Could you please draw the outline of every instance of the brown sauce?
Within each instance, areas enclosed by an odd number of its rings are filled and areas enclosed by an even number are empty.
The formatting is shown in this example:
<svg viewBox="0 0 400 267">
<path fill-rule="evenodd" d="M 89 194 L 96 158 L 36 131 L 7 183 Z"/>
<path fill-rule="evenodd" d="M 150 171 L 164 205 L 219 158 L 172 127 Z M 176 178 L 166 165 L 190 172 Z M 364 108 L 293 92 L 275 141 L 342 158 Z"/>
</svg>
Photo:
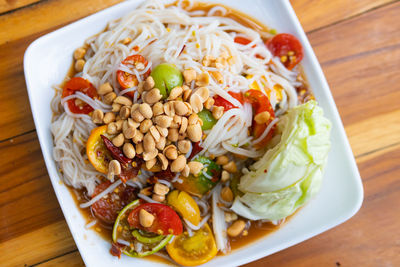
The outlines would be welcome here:
<svg viewBox="0 0 400 267">
<path fill-rule="evenodd" d="M 256 221 L 251 222 L 250 228 L 248 227 L 246 235 L 235 238 L 229 238 L 230 247 L 232 251 L 242 248 L 261 239 L 282 227 L 293 215 L 291 215 L 284 221 L 278 225 L 273 225 L 272 223 Z M 194 11 L 201 10 L 207 12 L 212 8 L 216 6 L 222 6 L 227 10 L 225 17 L 231 18 L 244 25 L 257 31 L 264 38 L 271 29 L 261 23 L 248 15 L 226 6 L 220 4 L 216 4 L 197 2 L 187 11 Z M 299 102 L 302 103 L 314 97 L 309 89 L 303 70 L 300 65 L 300 78 L 303 82 L 303 86 L 298 87 L 296 89 L 299 94 Z M 103 224 L 97 219 L 98 223 L 91 228 L 92 230 L 97 232 L 103 239 L 110 242 L 110 249 L 111 247 L 112 226 Z M 89 198 L 84 190 L 78 190 L 67 186 L 77 206 L 78 205 L 87 202 Z M 96 219 L 89 208 L 84 209 L 79 209 L 88 224 L 89 223 Z M 172 264 L 168 260 L 156 255 L 152 255 L 145 258 L 166 264 Z M 61 86 L 65 85 L 65 81 L 77 74 L 74 67 L 73 63 L 68 72 L 64 81 Z M 217 13 L 216 15 L 220 16 L 221 14 Z M 177 5 L 175 3 L 171 5 Z M 219 255 L 223 255 L 221 252 Z"/>
</svg>

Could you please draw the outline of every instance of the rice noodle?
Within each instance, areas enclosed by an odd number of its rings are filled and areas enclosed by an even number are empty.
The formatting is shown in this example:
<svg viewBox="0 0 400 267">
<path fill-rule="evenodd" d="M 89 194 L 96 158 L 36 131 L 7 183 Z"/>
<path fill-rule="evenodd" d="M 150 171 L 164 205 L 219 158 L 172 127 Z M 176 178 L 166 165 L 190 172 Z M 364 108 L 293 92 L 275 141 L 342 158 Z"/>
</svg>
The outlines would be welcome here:
<svg viewBox="0 0 400 267">
<path fill-rule="evenodd" d="M 89 229 L 95 225 L 97 224 L 97 220 L 94 220 L 85 225 L 85 229 Z"/>
<path fill-rule="evenodd" d="M 121 239 L 117 239 L 117 243 L 127 246 L 130 246 L 131 245 L 128 241 Z"/>
<path fill-rule="evenodd" d="M 272 128 L 279 120 L 279 118 L 275 118 L 270 124 L 268 124 L 267 128 L 265 130 L 260 136 L 260 137 L 254 140 L 253 141 L 254 144 L 256 144 L 263 140 L 268 134 L 269 132 Z"/>
<path fill-rule="evenodd" d="M 218 206 L 218 201 L 220 193 L 221 185 L 217 185 L 212 195 L 212 212 L 213 233 L 214 233 L 217 246 L 218 250 L 224 253 L 228 253 L 228 241 L 226 233 L 226 225 L 224 213 Z"/>
<path fill-rule="evenodd" d="M 195 231 L 196 231 L 202 228 L 203 226 L 208 220 L 211 216 L 211 214 L 207 214 L 199 223 L 198 225 L 194 225 L 190 222 L 184 218 L 184 220 L 187 226 L 191 229 Z"/>
</svg>

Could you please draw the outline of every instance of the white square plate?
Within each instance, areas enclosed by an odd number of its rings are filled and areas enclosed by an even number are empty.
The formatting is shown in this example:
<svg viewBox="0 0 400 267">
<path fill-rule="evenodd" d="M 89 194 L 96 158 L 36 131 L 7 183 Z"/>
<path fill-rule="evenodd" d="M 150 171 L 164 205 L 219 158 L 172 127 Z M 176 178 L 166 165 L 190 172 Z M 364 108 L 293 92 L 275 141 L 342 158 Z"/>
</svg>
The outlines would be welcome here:
<svg viewBox="0 0 400 267">
<path fill-rule="evenodd" d="M 286 224 L 279 230 L 226 256 L 217 257 L 205 266 L 235 266 L 250 262 L 296 244 L 323 232 L 342 223 L 354 215 L 360 207 L 363 199 L 363 190 L 360 177 L 341 121 L 325 78 L 319 64 L 306 36 L 288 0 L 279 1 L 273 0 L 255 0 L 250 2 L 237 0 L 219 0 L 210 2 L 220 2 L 249 14 L 265 24 L 282 32 L 287 32 L 296 35 L 304 46 L 305 57 L 302 63 L 311 88 L 316 98 L 333 125 L 331 135 L 332 145 L 321 190 L 319 194 L 307 205 L 303 208 Z M 109 254 L 110 244 L 104 240 L 94 231 L 84 229 L 85 221 L 66 186 L 59 182 L 60 178 L 57 168 L 52 156 L 53 143 L 50 128 L 51 117 L 50 102 L 54 94 L 52 85 L 60 84 L 66 75 L 72 61 L 71 56 L 74 50 L 83 44 L 85 39 L 103 30 L 107 22 L 122 16 L 138 6 L 142 0 L 133 0 L 124 2 L 85 18 L 46 35 L 33 42 L 26 51 L 24 59 L 24 68 L 29 98 L 39 140 L 51 181 L 67 222 L 83 259 L 87 266 L 125 266 L 139 263 L 143 266 L 159 266 L 163 264 L 143 259 L 135 259 L 124 256 L 119 260 Z"/>
</svg>

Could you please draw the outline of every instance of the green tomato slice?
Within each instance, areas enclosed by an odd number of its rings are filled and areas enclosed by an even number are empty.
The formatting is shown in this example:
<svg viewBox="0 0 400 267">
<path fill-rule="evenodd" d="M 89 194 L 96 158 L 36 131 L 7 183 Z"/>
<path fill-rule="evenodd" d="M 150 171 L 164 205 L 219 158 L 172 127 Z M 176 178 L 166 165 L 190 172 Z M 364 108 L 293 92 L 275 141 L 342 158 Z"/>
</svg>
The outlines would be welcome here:
<svg viewBox="0 0 400 267">
<path fill-rule="evenodd" d="M 137 252 L 133 249 L 126 250 L 122 250 L 122 254 L 123 253 L 128 256 L 133 257 L 143 257 L 148 256 L 157 252 L 167 245 L 170 240 L 172 239 L 173 235 L 168 235 L 163 239 L 154 247 L 151 250 L 143 252 Z M 163 237 L 165 236 L 160 236 Z"/>
<path fill-rule="evenodd" d="M 203 123 L 202 130 L 209 130 L 213 128 L 213 127 L 217 122 L 217 121 L 213 116 L 211 112 L 209 110 L 203 109 L 201 112 L 197 113 L 197 114 L 202 121 Z"/>
<path fill-rule="evenodd" d="M 140 233 L 140 230 L 135 229 L 132 233 L 133 237 L 135 237 L 139 242 L 149 244 L 153 244 L 159 242 L 163 239 L 164 236 L 162 235 L 151 236 L 147 236 L 143 234 Z"/>
</svg>

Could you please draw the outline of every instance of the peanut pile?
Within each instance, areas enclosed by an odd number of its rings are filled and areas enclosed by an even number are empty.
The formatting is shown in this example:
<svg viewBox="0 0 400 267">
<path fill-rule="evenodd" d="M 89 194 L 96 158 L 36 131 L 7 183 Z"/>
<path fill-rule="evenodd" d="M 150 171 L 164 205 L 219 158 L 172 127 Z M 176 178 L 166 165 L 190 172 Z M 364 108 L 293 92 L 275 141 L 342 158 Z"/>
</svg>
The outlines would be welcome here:
<svg viewBox="0 0 400 267">
<path fill-rule="evenodd" d="M 159 89 L 154 88 L 154 79 L 150 76 L 144 81 L 138 84 L 138 91 L 143 103 L 133 103 L 130 98 L 123 96 L 117 96 L 109 83 L 105 83 L 98 88 L 98 93 L 103 96 L 103 101 L 112 105 L 112 111 L 104 114 L 101 110 L 95 110 L 92 114 L 92 119 L 95 124 L 107 124 L 107 133 L 113 136 L 112 142 L 116 147 L 120 147 L 126 157 L 131 159 L 140 154 L 145 162 L 146 169 L 153 171 L 165 170 L 169 167 L 172 173 L 181 173 L 185 178 L 190 174 L 197 176 L 203 168 L 203 164 L 196 161 L 187 162 L 186 154 L 190 152 L 193 143 L 198 142 L 203 139 L 202 121 L 196 114 L 204 109 L 211 109 L 214 117 L 218 120 L 223 114 L 223 107 L 214 106 L 214 99 L 209 96 L 209 91 L 207 87 L 210 78 L 208 73 L 197 74 L 193 69 L 183 71 L 184 85 L 173 88 L 167 98 L 163 100 Z M 112 167 L 113 171 L 111 175 L 118 175 L 118 166 L 113 166 L 118 163 L 114 162 Z M 197 87 L 192 91 L 188 85 L 194 80 Z"/>
</svg>

